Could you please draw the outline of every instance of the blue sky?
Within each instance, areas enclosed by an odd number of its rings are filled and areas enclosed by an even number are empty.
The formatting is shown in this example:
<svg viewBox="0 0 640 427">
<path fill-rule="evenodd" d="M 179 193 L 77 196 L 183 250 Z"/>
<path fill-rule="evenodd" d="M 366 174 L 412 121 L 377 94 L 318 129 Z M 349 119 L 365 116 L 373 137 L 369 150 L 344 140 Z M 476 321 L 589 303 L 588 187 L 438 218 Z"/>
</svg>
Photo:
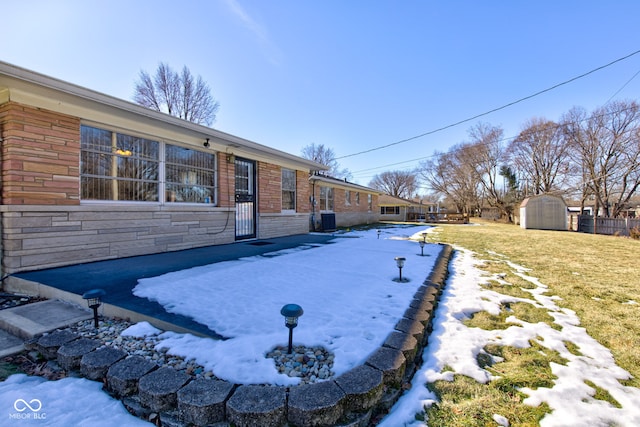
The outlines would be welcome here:
<svg viewBox="0 0 640 427">
<path fill-rule="evenodd" d="M 400 144 L 393 143 L 420 135 L 486 112 L 559 84 L 640 50 L 640 4 L 637 0 L 583 1 L 566 0 L 510 1 L 273 0 L 147 1 L 92 0 L 70 1 L 4 1 L 1 8 L 0 60 L 130 101 L 140 69 L 153 73 L 162 60 L 178 70 L 185 64 L 194 74 L 204 77 L 221 106 L 214 128 L 294 154 L 313 142 L 333 149 L 341 166 L 353 172 L 353 181 L 366 185 L 377 172 L 414 168 L 418 162 L 467 139 L 467 129 L 480 121 L 505 128 L 505 137 L 514 137 L 529 118 L 538 117 L 556 120 L 575 105 L 591 111 L 612 99 L 640 99 L 640 53 L 571 83 L 473 121 Z M 363 154 L 353 154 L 391 144 L 395 145 Z"/>
</svg>

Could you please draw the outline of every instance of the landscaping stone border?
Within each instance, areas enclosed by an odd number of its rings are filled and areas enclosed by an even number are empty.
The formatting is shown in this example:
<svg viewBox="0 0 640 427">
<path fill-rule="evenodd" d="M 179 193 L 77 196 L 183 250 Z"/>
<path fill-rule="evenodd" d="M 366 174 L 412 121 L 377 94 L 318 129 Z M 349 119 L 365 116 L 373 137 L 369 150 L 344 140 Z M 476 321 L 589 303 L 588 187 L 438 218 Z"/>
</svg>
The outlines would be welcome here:
<svg viewBox="0 0 640 427">
<path fill-rule="evenodd" d="M 131 413 L 147 420 L 153 420 L 157 425 L 177 427 L 214 425 L 221 426 L 310 426 L 366 427 L 387 412 L 399 398 L 404 385 L 408 384 L 422 361 L 422 351 L 427 343 L 434 311 L 448 275 L 448 266 L 453 254 L 452 246 L 443 245 L 442 250 L 430 275 L 418 290 L 404 315 L 379 349 L 372 353 L 365 363 L 333 379 L 316 383 L 289 387 L 264 385 L 238 385 L 218 380 L 191 379 L 188 375 L 169 367 L 162 368 L 140 356 L 126 356 L 125 352 L 107 348 L 97 349 L 100 344 L 65 330 L 59 330 L 32 340 L 25 345 L 30 350 L 36 350 L 49 360 L 57 359 L 58 364 L 89 379 L 104 382 L 106 391 L 119 398 Z"/>
</svg>

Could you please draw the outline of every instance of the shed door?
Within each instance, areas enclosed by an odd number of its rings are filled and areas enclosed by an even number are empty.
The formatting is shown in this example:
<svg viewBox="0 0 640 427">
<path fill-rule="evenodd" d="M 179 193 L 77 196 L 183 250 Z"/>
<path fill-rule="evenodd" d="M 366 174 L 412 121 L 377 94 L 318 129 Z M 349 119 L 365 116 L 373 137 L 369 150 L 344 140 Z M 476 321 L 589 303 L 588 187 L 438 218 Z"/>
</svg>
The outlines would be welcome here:
<svg viewBox="0 0 640 427">
<path fill-rule="evenodd" d="M 236 158 L 235 163 L 235 202 L 236 206 L 235 227 L 235 234 L 236 240 L 248 239 L 256 237 L 256 198 L 255 189 L 256 185 L 255 172 L 255 162 L 245 159 Z"/>
</svg>

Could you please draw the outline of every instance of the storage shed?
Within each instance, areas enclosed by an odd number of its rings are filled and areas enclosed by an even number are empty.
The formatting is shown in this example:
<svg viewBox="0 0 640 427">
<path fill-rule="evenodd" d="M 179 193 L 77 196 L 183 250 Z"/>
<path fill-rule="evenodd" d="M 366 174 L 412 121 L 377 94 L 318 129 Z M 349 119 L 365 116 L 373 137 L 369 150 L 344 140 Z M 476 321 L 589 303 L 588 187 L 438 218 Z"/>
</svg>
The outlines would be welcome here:
<svg viewBox="0 0 640 427">
<path fill-rule="evenodd" d="M 567 205 L 561 197 L 548 194 L 541 194 L 524 199 L 520 206 L 520 228 L 529 229 L 558 230 L 562 231 L 567 230 Z"/>
</svg>

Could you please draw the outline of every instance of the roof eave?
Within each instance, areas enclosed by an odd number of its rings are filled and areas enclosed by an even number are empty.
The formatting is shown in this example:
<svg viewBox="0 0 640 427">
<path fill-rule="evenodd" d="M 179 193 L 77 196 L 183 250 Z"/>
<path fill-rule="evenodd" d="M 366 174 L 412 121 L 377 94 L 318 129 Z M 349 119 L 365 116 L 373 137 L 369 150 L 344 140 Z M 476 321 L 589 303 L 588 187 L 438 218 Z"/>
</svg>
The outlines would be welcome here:
<svg viewBox="0 0 640 427">
<path fill-rule="evenodd" d="M 295 164 L 310 171 L 310 172 L 328 170 L 324 165 L 233 135 L 202 125 L 191 122 L 160 112 L 146 108 L 137 104 L 42 74 L 4 62 L 0 60 L 0 88 L 2 88 L 3 77 L 16 88 L 26 90 L 33 90 L 39 88 L 44 88 L 103 106 L 108 107 L 137 116 L 142 117 L 184 130 L 192 134 L 201 134 L 203 139 L 208 137 L 217 139 L 224 142 L 228 147 L 236 147 L 261 156 L 279 158 L 287 162 Z"/>
</svg>

